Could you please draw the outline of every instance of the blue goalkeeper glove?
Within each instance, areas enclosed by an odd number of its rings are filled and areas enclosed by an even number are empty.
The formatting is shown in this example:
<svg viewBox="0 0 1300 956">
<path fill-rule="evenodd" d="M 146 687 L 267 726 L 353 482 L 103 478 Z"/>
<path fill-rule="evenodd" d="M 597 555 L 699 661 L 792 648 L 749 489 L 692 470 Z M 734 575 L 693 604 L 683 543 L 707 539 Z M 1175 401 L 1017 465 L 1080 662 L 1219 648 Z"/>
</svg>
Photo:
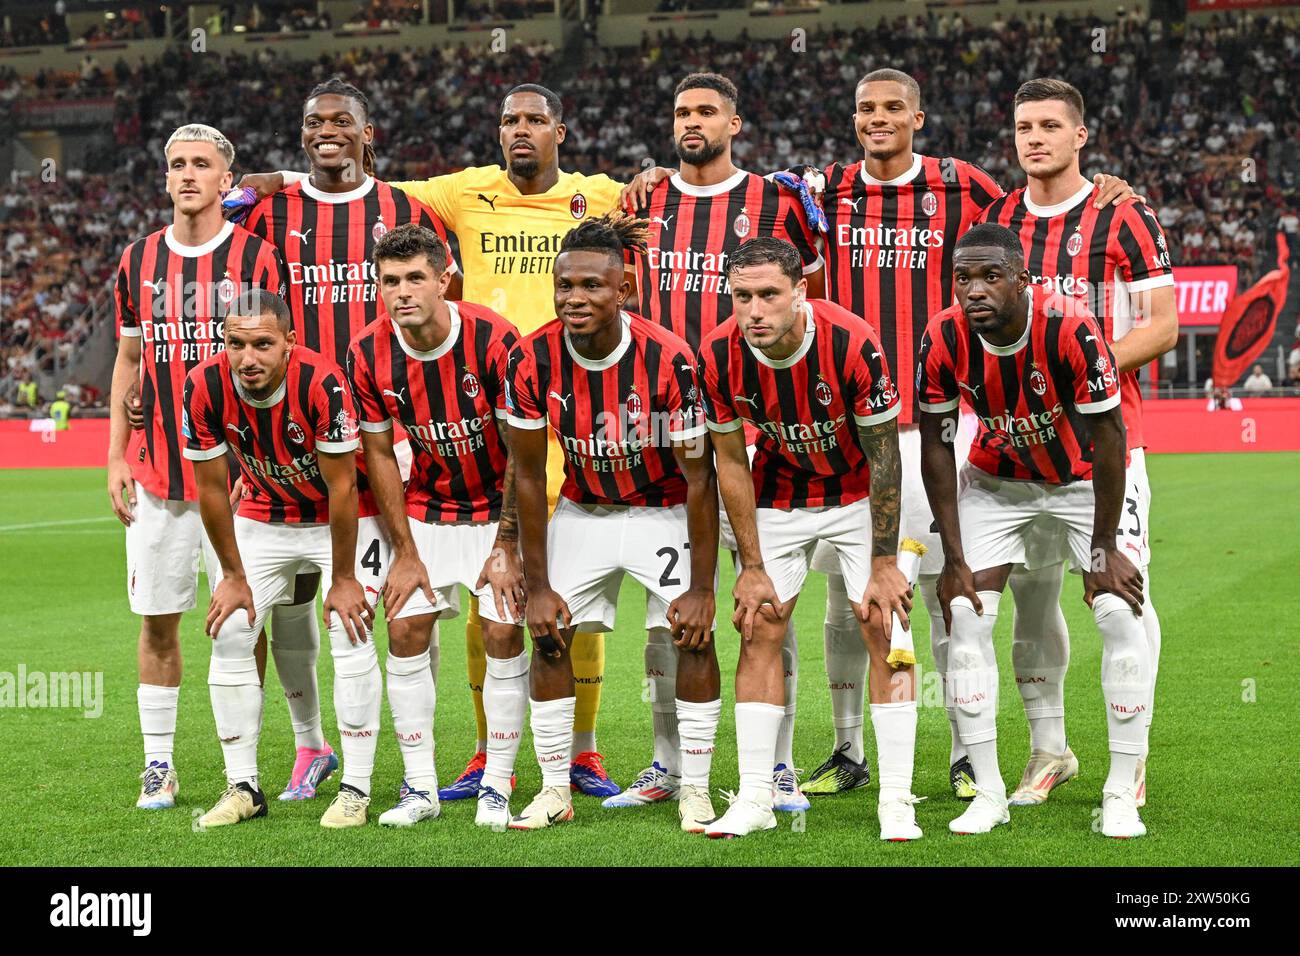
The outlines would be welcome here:
<svg viewBox="0 0 1300 956">
<path fill-rule="evenodd" d="M 824 233 L 828 232 L 828 224 L 824 213 L 807 182 L 796 174 L 786 171 L 773 173 L 772 179 L 785 189 L 797 193 L 808 220 L 819 232 Z"/>
<path fill-rule="evenodd" d="M 246 186 L 227 191 L 222 199 L 223 212 L 227 219 L 236 223 L 242 223 L 256 203 L 257 199 L 256 191 Z"/>
</svg>

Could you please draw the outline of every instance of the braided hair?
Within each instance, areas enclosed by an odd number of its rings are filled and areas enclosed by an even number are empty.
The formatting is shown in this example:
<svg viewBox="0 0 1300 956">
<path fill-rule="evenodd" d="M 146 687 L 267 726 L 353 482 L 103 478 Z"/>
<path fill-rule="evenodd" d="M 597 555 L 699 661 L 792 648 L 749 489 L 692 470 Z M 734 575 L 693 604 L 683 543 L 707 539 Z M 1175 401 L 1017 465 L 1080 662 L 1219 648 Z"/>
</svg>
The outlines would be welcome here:
<svg viewBox="0 0 1300 956">
<path fill-rule="evenodd" d="M 626 252 L 643 253 L 646 247 L 649 222 L 615 209 L 600 217 L 586 219 L 567 233 L 561 243 L 559 254 L 572 251 L 604 251 L 622 264 Z"/>
<path fill-rule="evenodd" d="M 336 95 L 351 98 L 360 105 L 362 113 L 360 119 L 363 124 L 368 122 L 370 105 L 368 99 L 358 88 L 336 75 L 317 85 L 309 92 L 306 103 L 322 95 Z M 372 143 L 365 143 L 363 154 L 363 172 L 368 176 L 375 176 L 376 153 Z"/>
</svg>

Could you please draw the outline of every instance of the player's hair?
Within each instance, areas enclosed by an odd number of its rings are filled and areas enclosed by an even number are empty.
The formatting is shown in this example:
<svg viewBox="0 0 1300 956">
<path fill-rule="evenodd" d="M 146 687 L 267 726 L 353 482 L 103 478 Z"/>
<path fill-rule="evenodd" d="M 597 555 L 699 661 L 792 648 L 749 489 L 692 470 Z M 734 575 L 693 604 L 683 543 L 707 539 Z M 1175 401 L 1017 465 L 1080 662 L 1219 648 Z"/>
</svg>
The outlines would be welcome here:
<svg viewBox="0 0 1300 956">
<path fill-rule="evenodd" d="M 269 314 L 275 318 L 277 325 L 282 333 L 287 333 L 292 327 L 291 313 L 288 305 L 282 297 L 276 292 L 258 287 L 245 289 L 231 304 L 226 317 L 260 317 Z"/>
<path fill-rule="evenodd" d="M 802 263 L 798 252 L 794 245 L 787 241 L 773 236 L 767 236 L 746 240 L 727 260 L 727 272 L 729 276 L 740 269 L 772 263 L 777 264 L 794 285 L 802 278 Z"/>
<path fill-rule="evenodd" d="M 738 112 L 739 95 L 737 88 L 733 82 L 723 75 L 709 72 L 691 73 L 680 81 L 674 91 L 674 99 L 685 91 L 696 89 L 706 89 L 715 91 L 732 105 L 733 112 Z"/>
<path fill-rule="evenodd" d="M 179 142 L 205 142 L 213 144 L 219 153 L 226 162 L 228 167 L 233 166 L 235 151 L 233 145 L 227 137 L 215 128 L 207 125 L 195 123 L 182 126 L 178 128 L 171 134 L 164 147 L 164 155 L 168 158 L 172 145 Z"/>
<path fill-rule="evenodd" d="M 910 75 L 902 71 L 889 68 L 883 68 L 869 72 L 861 78 L 855 88 L 855 92 L 865 84 L 873 82 L 893 82 L 901 85 L 905 90 L 907 97 L 913 101 L 919 110 L 921 101 L 921 91 L 918 82 Z"/>
<path fill-rule="evenodd" d="M 575 251 L 596 251 L 608 253 L 610 257 L 622 263 L 625 252 L 644 253 L 646 246 L 648 220 L 634 217 L 616 209 L 598 218 L 587 219 L 569 231 L 562 241 L 558 254 Z"/>
<path fill-rule="evenodd" d="M 971 247 L 994 247 L 1003 249 L 1007 254 L 1008 260 L 1015 266 L 1023 267 L 1023 247 L 1018 237 L 1008 228 L 999 224 L 986 222 L 971 227 L 955 244 L 955 250 Z"/>
<path fill-rule="evenodd" d="M 413 223 L 400 226 L 385 233 L 375 244 L 372 257 L 377 272 L 381 260 L 408 260 L 422 255 L 427 258 L 436 277 L 440 275 L 448 266 L 449 255 L 446 245 L 434 231 L 426 227 Z"/>
<path fill-rule="evenodd" d="M 1050 100 L 1058 100 L 1067 104 L 1075 115 L 1076 122 L 1081 125 L 1084 123 L 1084 98 L 1076 87 L 1064 80 L 1053 78 L 1036 78 L 1026 82 L 1019 87 L 1014 98 L 1014 108 L 1018 109 L 1023 103 Z"/>
<path fill-rule="evenodd" d="M 527 83 L 518 85 L 509 90 L 502 99 L 500 106 L 499 113 L 504 113 L 505 103 L 510 96 L 522 93 L 533 93 L 539 95 L 544 99 L 551 114 L 557 124 L 563 123 L 563 105 L 560 96 L 550 89 L 538 84 Z"/>
<path fill-rule="evenodd" d="M 342 77 L 335 75 L 312 88 L 304 102 L 304 110 L 306 103 L 322 95 L 336 95 L 351 98 L 360 105 L 362 114 L 360 119 L 363 124 L 368 123 L 370 106 L 368 99 L 359 88 L 345 81 Z M 373 176 L 375 172 L 375 161 L 376 155 L 373 143 L 366 143 L 363 152 L 363 170 L 367 176 Z"/>
</svg>

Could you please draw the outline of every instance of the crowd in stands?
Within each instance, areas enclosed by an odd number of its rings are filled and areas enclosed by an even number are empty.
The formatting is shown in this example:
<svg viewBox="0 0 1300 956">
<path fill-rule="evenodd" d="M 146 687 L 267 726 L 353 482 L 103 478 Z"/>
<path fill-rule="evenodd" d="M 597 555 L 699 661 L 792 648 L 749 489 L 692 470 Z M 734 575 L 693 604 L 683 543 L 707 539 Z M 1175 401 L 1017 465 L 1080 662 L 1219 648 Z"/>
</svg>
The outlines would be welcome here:
<svg viewBox="0 0 1300 956">
<path fill-rule="evenodd" d="M 890 65 L 913 74 L 922 86 L 926 122 L 916 149 L 976 161 L 1009 188 L 1022 184 L 1010 125 L 1015 88 L 1028 76 L 1059 75 L 1079 86 L 1087 100 L 1090 137 L 1084 173 L 1108 172 L 1123 176 L 1160 211 L 1175 263 L 1237 262 L 1245 285 L 1273 266 L 1275 230 L 1292 232 L 1292 251 L 1300 252 L 1300 109 L 1287 81 L 1300 73 L 1300 28 L 1295 17 L 1237 15 L 1208 25 L 1184 25 L 1175 33 L 1137 13 L 1112 21 L 1019 16 L 981 27 L 952 12 L 867 29 L 809 35 L 805 51 L 793 52 L 789 39 L 720 41 L 668 32 L 643 39 L 639 49 L 602 49 L 590 43 L 580 63 L 564 62 L 550 46 L 517 44 L 500 56 L 468 48 L 362 51 L 306 62 L 290 62 L 271 49 L 221 58 L 170 52 L 143 67 L 100 64 L 91 53 L 75 74 L 0 75 L 0 125 L 15 100 L 112 96 L 115 124 L 86 162 L 87 174 L 14 189 L 0 208 L 10 240 L 3 252 L 5 305 L 0 341 L 38 366 L 84 333 L 75 322 L 111 272 L 125 242 L 164 223 L 168 206 L 161 185 L 162 145 L 175 126 L 201 119 L 232 136 L 239 171 L 302 167 L 299 106 L 312 84 L 340 72 L 371 96 L 380 178 L 419 178 L 499 159 L 496 113 L 502 92 L 519 82 L 552 82 L 564 93 L 569 136 L 562 150 L 565 167 L 628 178 L 648 159 L 674 166 L 670 128 L 672 87 L 688 71 L 715 70 L 730 75 L 741 91 L 745 128 L 735 146 L 738 164 L 756 171 L 860 157 L 850 121 L 853 87 L 866 70 Z"/>
</svg>

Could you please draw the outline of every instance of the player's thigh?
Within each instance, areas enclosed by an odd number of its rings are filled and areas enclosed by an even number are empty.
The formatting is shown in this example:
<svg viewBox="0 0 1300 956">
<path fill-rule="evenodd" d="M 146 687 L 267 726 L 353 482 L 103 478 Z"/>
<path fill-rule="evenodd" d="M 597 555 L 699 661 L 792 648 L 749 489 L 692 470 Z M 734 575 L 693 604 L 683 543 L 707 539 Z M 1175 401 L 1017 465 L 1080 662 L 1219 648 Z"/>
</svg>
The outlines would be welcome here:
<svg viewBox="0 0 1300 956">
<path fill-rule="evenodd" d="M 548 524 L 547 553 L 548 571 L 551 587 L 569 606 L 572 624 L 585 632 L 611 631 L 615 624 L 617 599 L 625 569 L 621 545 L 629 508 L 580 505 L 561 497 Z"/>
<path fill-rule="evenodd" d="M 966 564 L 973 571 L 1025 562 L 1026 536 L 1036 519 L 1045 512 L 1042 486 L 1034 482 L 1004 480 L 988 474 L 969 464 L 961 472 L 958 508 Z"/>
<path fill-rule="evenodd" d="M 919 575 L 937 575 L 942 570 L 943 560 L 942 544 L 925 489 L 922 476 L 920 431 L 918 425 L 904 425 L 899 428 L 899 439 L 901 470 L 901 488 L 900 539 L 912 539 L 923 545 L 926 550 L 920 561 Z M 959 471 L 966 459 L 963 454 L 958 456 L 957 465 Z"/>
<path fill-rule="evenodd" d="M 132 611 L 141 616 L 153 616 L 181 613 L 196 607 L 198 566 L 203 530 L 197 502 L 168 501 L 155 495 L 136 482 L 135 520 L 126 529 L 127 580 L 129 603 Z"/>
<path fill-rule="evenodd" d="M 851 602 L 860 603 L 865 595 L 870 573 L 872 548 L 870 502 L 867 497 L 845 505 L 819 510 L 816 514 L 820 542 L 832 548 L 837 562 L 836 572 L 843 575 L 847 594 Z"/>
<path fill-rule="evenodd" d="M 1077 481 L 1066 485 L 1051 485 L 1044 488 L 1045 497 L 1048 501 L 1049 521 L 1054 522 L 1059 526 L 1068 542 L 1068 550 L 1073 567 L 1086 571 L 1092 570 L 1101 555 L 1094 554 L 1092 545 L 1095 511 L 1095 498 L 1092 481 Z"/>
<path fill-rule="evenodd" d="M 767 573 L 774 586 L 779 601 L 784 605 L 801 592 L 809 570 L 813 552 L 818 539 L 816 524 L 809 516 L 816 513 L 809 509 L 793 509 L 757 508 L 756 523 L 760 546 L 760 553 Z"/>
<path fill-rule="evenodd" d="M 354 572 L 357 580 L 362 586 L 368 603 L 373 609 L 378 606 L 392 559 L 392 545 L 379 516 L 363 516 L 358 519 L 356 553 Z"/>
<path fill-rule="evenodd" d="M 621 564 L 647 589 L 646 629 L 671 627 L 667 614 L 670 604 L 692 586 L 691 573 L 691 557 L 686 505 L 630 508 L 623 540 Z M 710 585 L 717 591 L 717 573 Z"/>
<path fill-rule="evenodd" d="M 428 522 L 408 517 L 408 525 L 419 559 L 424 566 L 433 592 L 432 601 L 420 588 L 411 594 L 396 616 L 396 621 L 433 614 L 444 620 L 455 618 L 460 614 L 460 599 L 456 563 L 448 551 L 453 546 L 454 529 L 460 526 Z"/>
<path fill-rule="evenodd" d="M 1150 564 L 1151 556 L 1149 522 L 1150 517 L 1151 492 L 1146 467 L 1145 449 L 1137 448 L 1130 451 L 1130 463 L 1126 470 L 1125 481 L 1125 496 L 1120 518 L 1118 541 L 1121 551 L 1140 569 L 1144 569 Z"/>
<path fill-rule="evenodd" d="M 249 623 L 243 610 L 237 610 L 221 629 L 213 648 L 214 655 L 242 657 L 251 652 L 259 632 L 268 619 L 272 607 L 289 601 L 293 595 L 295 577 L 303 565 L 302 545 L 305 539 L 294 526 L 257 521 L 236 516 L 234 520 L 235 539 L 254 606 L 255 618 Z M 325 530 L 328 539 L 328 526 Z"/>
</svg>

